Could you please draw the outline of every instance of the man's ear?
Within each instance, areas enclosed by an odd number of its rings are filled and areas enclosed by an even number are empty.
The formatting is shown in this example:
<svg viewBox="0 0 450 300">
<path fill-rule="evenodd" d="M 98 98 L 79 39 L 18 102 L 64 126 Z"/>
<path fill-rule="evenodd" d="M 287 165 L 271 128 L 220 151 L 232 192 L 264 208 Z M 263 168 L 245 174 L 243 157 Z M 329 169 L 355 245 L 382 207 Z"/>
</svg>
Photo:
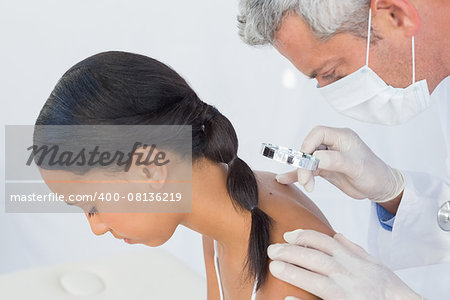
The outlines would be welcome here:
<svg viewBox="0 0 450 300">
<path fill-rule="evenodd" d="M 420 18 L 418 12 L 416 8 L 410 0 L 372 0 L 371 5 L 373 17 L 383 17 L 388 25 L 392 27 L 392 30 L 401 30 L 404 32 L 405 36 L 410 37 L 416 35 L 420 28 Z"/>
<path fill-rule="evenodd" d="M 161 156 L 163 155 L 165 158 L 165 153 L 159 150 L 153 146 L 148 146 L 146 145 L 135 150 L 132 161 L 129 171 L 129 179 L 141 183 L 145 183 L 149 185 L 152 189 L 161 189 L 164 185 L 166 181 L 168 174 L 168 170 L 167 163 L 162 163 Z"/>
</svg>

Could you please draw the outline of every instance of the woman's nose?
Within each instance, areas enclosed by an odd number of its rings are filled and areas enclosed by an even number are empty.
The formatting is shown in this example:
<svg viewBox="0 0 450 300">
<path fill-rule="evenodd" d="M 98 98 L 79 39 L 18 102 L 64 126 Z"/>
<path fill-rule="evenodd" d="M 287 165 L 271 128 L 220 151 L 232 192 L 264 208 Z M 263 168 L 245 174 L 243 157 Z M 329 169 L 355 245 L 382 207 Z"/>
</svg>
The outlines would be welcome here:
<svg viewBox="0 0 450 300">
<path fill-rule="evenodd" d="M 109 231 L 109 229 L 101 220 L 98 216 L 99 215 L 88 216 L 88 213 L 86 213 L 86 216 L 90 225 L 91 229 L 92 232 L 96 235 L 102 235 Z"/>
</svg>

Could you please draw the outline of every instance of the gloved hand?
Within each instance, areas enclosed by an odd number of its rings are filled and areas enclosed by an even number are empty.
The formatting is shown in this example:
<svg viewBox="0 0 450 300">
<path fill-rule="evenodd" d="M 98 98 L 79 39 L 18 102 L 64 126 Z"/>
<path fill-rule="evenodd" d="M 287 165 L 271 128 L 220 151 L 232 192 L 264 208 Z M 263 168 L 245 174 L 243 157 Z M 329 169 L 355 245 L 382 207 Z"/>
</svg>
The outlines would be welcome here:
<svg viewBox="0 0 450 300">
<path fill-rule="evenodd" d="M 314 176 L 321 176 L 336 186 L 345 193 L 351 197 L 357 199 L 363 199 L 367 198 L 378 203 L 389 201 L 397 197 L 404 190 L 404 178 L 400 171 L 392 168 L 386 164 L 371 151 L 355 132 L 349 129 L 344 129 L 319 126 L 311 131 L 302 144 L 301 151 L 309 154 L 313 153 L 320 161 L 317 170 L 313 172 L 308 170 L 302 169 L 289 173 L 277 176 L 278 183 L 287 184 L 297 181 L 310 193 L 314 187 Z"/>
<path fill-rule="evenodd" d="M 418 300 L 423 299 L 398 278 L 392 271 L 376 262 L 364 249 L 348 240 L 341 234 L 336 234 L 334 238 L 316 231 L 302 229 L 285 233 L 284 238 L 289 244 L 275 244 L 268 247 L 268 255 L 273 261 L 269 266 L 271 273 L 276 277 L 326 300 L 352 299 L 363 300 L 367 299 L 386 300 Z M 298 299 L 294 297 L 287 297 L 286 300 Z"/>
</svg>

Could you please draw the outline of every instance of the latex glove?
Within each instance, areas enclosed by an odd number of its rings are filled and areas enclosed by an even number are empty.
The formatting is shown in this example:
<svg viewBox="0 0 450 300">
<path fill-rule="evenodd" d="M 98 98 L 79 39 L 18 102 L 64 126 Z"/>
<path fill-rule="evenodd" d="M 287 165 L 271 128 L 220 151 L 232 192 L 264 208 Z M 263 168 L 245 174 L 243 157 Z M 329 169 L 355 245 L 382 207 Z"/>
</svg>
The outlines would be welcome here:
<svg viewBox="0 0 450 300">
<path fill-rule="evenodd" d="M 333 237 L 311 230 L 297 230 L 285 233 L 284 238 L 289 244 L 275 244 L 268 247 L 268 255 L 273 261 L 269 266 L 271 273 L 278 278 L 313 294 L 323 299 L 355 299 L 362 300 L 366 299 L 387 300 L 408 300 L 423 299 L 398 278 L 392 271 L 376 262 L 364 249 L 348 240 L 343 235 L 338 233 Z M 298 299 L 292 296 L 285 299 Z"/>
<path fill-rule="evenodd" d="M 321 176 L 336 186 L 345 193 L 351 197 L 357 199 L 363 199 L 367 198 L 377 203 L 389 201 L 397 197 L 404 190 L 404 178 L 400 171 L 392 168 L 386 164 L 371 151 L 355 132 L 349 129 L 318 126 L 313 129 L 305 139 L 301 147 L 301 151 L 308 154 L 312 153 L 320 160 L 317 171 L 311 171 L 299 168 L 297 171 L 277 176 L 277 181 L 284 184 L 288 184 L 297 181 L 310 193 L 314 187 L 314 176 Z"/>
</svg>

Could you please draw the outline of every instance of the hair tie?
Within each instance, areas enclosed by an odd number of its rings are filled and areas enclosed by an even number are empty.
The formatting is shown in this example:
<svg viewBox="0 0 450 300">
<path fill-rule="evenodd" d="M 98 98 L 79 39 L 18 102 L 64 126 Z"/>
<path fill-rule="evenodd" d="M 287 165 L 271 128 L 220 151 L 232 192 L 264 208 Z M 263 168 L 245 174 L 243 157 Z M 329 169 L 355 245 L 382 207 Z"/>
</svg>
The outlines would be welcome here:
<svg viewBox="0 0 450 300">
<path fill-rule="evenodd" d="M 227 164 L 228 166 L 232 165 L 237 158 L 238 158 L 237 155 L 233 157 Z"/>
<path fill-rule="evenodd" d="M 258 206 L 254 206 L 250 209 L 250 213 L 251 211 L 253 213 L 257 208 L 258 210 Z"/>
<path fill-rule="evenodd" d="M 210 122 L 213 117 L 215 116 L 214 111 L 211 111 L 211 106 L 205 103 L 202 103 L 203 109 L 202 107 L 201 117 L 203 121 L 202 124 L 206 124 Z"/>
<path fill-rule="evenodd" d="M 203 123 L 206 124 L 208 123 L 217 116 L 216 114 L 212 114 L 208 116 L 207 114 L 207 116 L 204 120 Z"/>
</svg>

